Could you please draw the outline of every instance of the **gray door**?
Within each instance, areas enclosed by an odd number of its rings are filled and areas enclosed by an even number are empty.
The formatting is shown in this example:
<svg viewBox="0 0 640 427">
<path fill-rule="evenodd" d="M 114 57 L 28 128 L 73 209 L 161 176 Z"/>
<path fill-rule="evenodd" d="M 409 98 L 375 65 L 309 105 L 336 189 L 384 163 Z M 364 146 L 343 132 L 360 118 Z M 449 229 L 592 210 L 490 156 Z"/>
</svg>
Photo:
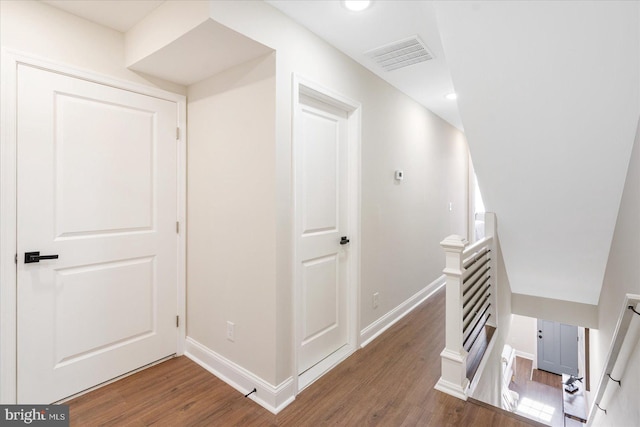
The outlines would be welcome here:
<svg viewBox="0 0 640 427">
<path fill-rule="evenodd" d="M 578 375 L 578 328 L 574 326 L 538 319 L 538 346 L 537 350 L 538 358 L 538 369 L 543 370 L 557 374 L 563 374 Z"/>
</svg>

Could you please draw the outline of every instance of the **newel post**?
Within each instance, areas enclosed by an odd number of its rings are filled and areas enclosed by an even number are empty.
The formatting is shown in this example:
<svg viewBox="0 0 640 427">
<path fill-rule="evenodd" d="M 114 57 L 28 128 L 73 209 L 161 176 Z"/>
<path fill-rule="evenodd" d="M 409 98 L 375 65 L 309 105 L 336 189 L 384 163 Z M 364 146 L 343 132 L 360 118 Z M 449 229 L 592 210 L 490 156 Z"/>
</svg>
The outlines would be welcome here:
<svg viewBox="0 0 640 427">
<path fill-rule="evenodd" d="M 463 276 L 462 255 L 467 242 L 457 235 L 452 235 L 442 240 L 441 245 L 445 252 L 446 257 L 444 273 L 446 278 L 445 348 L 441 354 L 441 377 L 434 388 L 464 400 L 467 399 L 466 391 L 470 381 L 466 377 L 467 353 L 463 346 L 463 310 L 462 306 Z"/>
</svg>

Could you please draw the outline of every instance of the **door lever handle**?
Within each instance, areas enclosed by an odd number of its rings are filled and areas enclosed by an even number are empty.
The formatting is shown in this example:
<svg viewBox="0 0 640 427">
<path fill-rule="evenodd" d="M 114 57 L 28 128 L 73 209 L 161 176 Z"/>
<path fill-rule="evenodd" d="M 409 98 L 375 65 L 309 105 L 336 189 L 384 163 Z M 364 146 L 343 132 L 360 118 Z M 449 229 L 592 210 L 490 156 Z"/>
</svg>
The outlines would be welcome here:
<svg viewBox="0 0 640 427">
<path fill-rule="evenodd" d="M 40 254 L 39 250 L 35 252 L 25 252 L 25 258 L 24 263 L 35 263 L 41 261 L 39 260 L 58 259 L 59 257 L 57 254 L 53 255 L 40 255 Z"/>
<path fill-rule="evenodd" d="M 351 241 L 346 237 L 348 236 L 342 236 L 340 241 L 340 245 L 344 245 L 349 243 Z"/>
</svg>

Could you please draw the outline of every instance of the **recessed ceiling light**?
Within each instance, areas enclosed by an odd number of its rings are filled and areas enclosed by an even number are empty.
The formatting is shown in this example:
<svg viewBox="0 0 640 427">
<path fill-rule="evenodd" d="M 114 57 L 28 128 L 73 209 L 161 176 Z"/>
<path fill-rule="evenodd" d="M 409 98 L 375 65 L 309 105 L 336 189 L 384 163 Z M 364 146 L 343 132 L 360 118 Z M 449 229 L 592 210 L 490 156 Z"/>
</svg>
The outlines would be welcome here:
<svg viewBox="0 0 640 427">
<path fill-rule="evenodd" d="M 457 94 L 454 92 L 453 92 L 446 95 L 445 94 L 445 98 L 449 100 L 453 100 L 457 99 Z"/>
<path fill-rule="evenodd" d="M 343 0 L 343 4 L 345 8 L 351 11 L 357 12 L 362 11 L 368 8 L 371 4 L 371 0 Z"/>
</svg>

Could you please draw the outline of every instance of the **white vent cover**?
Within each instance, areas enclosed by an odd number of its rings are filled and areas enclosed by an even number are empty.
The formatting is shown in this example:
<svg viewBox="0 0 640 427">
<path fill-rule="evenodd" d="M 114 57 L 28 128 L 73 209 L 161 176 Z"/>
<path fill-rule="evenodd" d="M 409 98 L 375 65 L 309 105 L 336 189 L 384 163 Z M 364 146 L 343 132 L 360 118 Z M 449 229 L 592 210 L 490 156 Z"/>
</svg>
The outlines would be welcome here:
<svg viewBox="0 0 640 427">
<path fill-rule="evenodd" d="M 371 50 L 364 54 L 372 59 L 386 71 L 391 71 L 418 63 L 430 60 L 435 57 L 417 35 L 394 42 Z"/>
</svg>

